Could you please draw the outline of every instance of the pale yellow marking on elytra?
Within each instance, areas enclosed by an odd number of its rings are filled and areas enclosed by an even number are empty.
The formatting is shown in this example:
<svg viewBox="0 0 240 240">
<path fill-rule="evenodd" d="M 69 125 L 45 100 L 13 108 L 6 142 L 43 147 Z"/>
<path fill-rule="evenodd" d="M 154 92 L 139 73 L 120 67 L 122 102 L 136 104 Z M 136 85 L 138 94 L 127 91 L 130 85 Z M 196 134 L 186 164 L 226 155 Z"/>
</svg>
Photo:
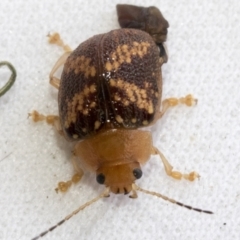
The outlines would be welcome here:
<svg viewBox="0 0 240 240">
<path fill-rule="evenodd" d="M 83 115 L 87 115 L 89 112 L 89 110 L 87 109 L 85 109 L 81 112 L 83 112 Z"/>
<path fill-rule="evenodd" d="M 96 91 L 96 86 L 97 85 L 93 84 L 89 87 L 91 93 L 97 92 Z"/>
<path fill-rule="evenodd" d="M 77 111 L 82 111 L 83 107 L 82 105 L 79 105 L 77 109 L 79 110 Z"/>
<path fill-rule="evenodd" d="M 115 94 L 114 99 L 116 101 L 121 101 L 121 97 L 117 94 Z"/>
<path fill-rule="evenodd" d="M 109 62 L 108 61 L 105 65 L 106 70 L 108 71 L 112 71 L 113 68 L 111 63 Z"/>
<path fill-rule="evenodd" d="M 94 108 L 96 106 L 96 102 L 92 102 L 91 104 L 90 102 L 90 108 Z"/>
<path fill-rule="evenodd" d="M 68 73 L 73 70 L 76 75 L 80 73 L 83 73 L 85 78 L 92 77 L 96 76 L 97 71 L 96 70 L 95 66 L 94 66 L 90 64 L 91 60 L 91 59 L 82 55 L 77 57 L 71 57 L 71 55 L 65 65 L 64 70 L 67 74 Z"/>
<path fill-rule="evenodd" d="M 90 91 L 91 90 L 87 87 L 85 87 L 83 91 L 85 96 L 88 96 Z"/>
<path fill-rule="evenodd" d="M 115 119 L 118 121 L 116 122 L 122 123 L 123 121 L 122 117 L 119 115 L 117 115 Z"/>
<path fill-rule="evenodd" d="M 154 112 L 153 104 L 150 104 L 148 108 L 148 113 L 151 114 Z"/>
<path fill-rule="evenodd" d="M 129 106 L 129 101 L 128 100 L 124 100 L 123 104 L 126 106 Z"/>
<path fill-rule="evenodd" d="M 138 56 L 141 58 L 145 55 L 146 55 L 150 46 L 151 45 L 147 42 L 138 42 L 134 41 L 132 46 L 130 45 L 125 44 L 123 45 L 118 45 L 116 49 L 110 56 L 110 60 L 108 60 L 105 64 L 105 68 L 108 72 L 113 71 L 117 71 L 121 64 L 126 63 L 131 63 L 132 59 L 132 57 L 137 55 Z"/>
<path fill-rule="evenodd" d="M 73 134 L 73 136 L 71 136 L 75 139 L 78 139 L 79 136 L 77 134 Z"/>
<path fill-rule="evenodd" d="M 112 79 L 110 79 L 110 86 L 116 86 L 116 81 Z"/>
<path fill-rule="evenodd" d="M 147 89 L 141 88 L 136 85 L 132 83 L 127 82 L 121 79 L 110 79 L 110 86 L 118 88 L 119 91 L 123 91 L 123 94 L 121 94 L 121 98 L 118 93 L 113 93 L 115 94 L 111 97 L 116 101 L 122 101 L 123 105 L 127 106 L 132 103 L 136 104 L 138 108 L 143 109 L 145 109 L 149 114 L 153 114 L 154 112 L 154 108 L 152 100 L 153 95 L 149 96 L 147 96 Z M 150 86 L 145 81 L 144 86 Z"/>
<path fill-rule="evenodd" d="M 91 84 L 90 86 L 86 86 L 83 90 L 82 92 L 78 93 L 75 94 L 72 99 L 68 99 L 66 100 L 67 110 L 66 118 L 64 124 L 65 128 L 67 128 L 69 127 L 71 123 L 75 123 L 77 119 L 77 114 L 78 112 L 84 114 L 82 115 L 87 115 L 89 114 L 89 110 L 95 108 L 97 104 L 95 101 L 92 101 L 89 105 L 85 105 L 85 100 L 89 99 L 92 94 L 93 96 L 96 91 L 96 84 Z"/>
<path fill-rule="evenodd" d="M 95 121 L 94 126 L 95 131 L 96 130 L 100 127 L 101 123 L 99 121 Z"/>
<path fill-rule="evenodd" d="M 144 125 L 148 125 L 148 122 L 149 121 L 145 120 L 141 123 Z"/>
<path fill-rule="evenodd" d="M 137 119 L 136 118 L 132 118 L 131 121 L 132 123 L 136 123 L 137 121 Z"/>
</svg>

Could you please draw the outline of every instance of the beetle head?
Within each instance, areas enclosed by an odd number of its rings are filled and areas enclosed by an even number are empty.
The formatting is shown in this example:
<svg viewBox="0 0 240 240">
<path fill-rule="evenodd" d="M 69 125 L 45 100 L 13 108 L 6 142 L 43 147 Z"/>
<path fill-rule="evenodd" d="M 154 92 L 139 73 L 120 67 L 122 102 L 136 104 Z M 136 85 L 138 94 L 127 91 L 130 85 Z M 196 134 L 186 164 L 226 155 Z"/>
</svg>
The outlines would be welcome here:
<svg viewBox="0 0 240 240">
<path fill-rule="evenodd" d="M 141 178 L 142 174 L 142 171 L 138 162 L 132 162 L 131 163 L 127 163 L 115 165 L 104 165 L 100 167 L 97 171 L 97 174 L 96 179 L 99 184 L 104 184 L 105 186 L 110 188 L 110 191 L 116 194 L 121 193 L 127 194 L 132 191 L 132 185 L 135 181 L 137 179 Z"/>
</svg>

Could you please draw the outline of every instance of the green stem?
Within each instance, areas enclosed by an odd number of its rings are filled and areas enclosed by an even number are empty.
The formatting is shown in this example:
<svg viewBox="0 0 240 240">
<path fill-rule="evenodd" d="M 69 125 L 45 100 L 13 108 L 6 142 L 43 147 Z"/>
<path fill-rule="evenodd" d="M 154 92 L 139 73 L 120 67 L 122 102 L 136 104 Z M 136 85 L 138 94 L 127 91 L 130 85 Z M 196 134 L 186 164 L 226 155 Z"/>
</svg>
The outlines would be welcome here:
<svg viewBox="0 0 240 240">
<path fill-rule="evenodd" d="M 11 63 L 6 61 L 2 61 L 1 63 L 0 61 L 0 67 L 5 66 L 7 66 L 10 70 L 12 73 L 8 81 L 0 90 L 0 97 L 4 95 L 11 87 L 14 84 L 17 74 L 15 69 Z"/>
</svg>

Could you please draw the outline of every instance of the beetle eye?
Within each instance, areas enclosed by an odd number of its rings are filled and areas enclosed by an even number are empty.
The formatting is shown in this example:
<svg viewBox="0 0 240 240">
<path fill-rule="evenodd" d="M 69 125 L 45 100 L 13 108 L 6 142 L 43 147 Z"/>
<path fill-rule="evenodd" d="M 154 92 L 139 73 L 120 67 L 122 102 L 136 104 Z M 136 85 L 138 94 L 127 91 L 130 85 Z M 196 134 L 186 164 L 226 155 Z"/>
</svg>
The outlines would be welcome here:
<svg viewBox="0 0 240 240">
<path fill-rule="evenodd" d="M 104 184 L 105 180 L 105 176 L 101 173 L 97 175 L 96 180 L 99 184 Z"/>
<path fill-rule="evenodd" d="M 138 179 L 142 177 L 142 170 L 137 168 L 133 170 L 133 175 L 134 175 L 136 179 Z"/>
</svg>

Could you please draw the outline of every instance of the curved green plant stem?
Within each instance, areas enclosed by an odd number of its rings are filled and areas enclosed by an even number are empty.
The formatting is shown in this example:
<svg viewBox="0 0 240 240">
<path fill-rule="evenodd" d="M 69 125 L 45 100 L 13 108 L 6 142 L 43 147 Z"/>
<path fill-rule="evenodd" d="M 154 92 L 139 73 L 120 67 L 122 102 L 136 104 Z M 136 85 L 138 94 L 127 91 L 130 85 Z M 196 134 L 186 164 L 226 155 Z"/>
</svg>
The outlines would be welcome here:
<svg viewBox="0 0 240 240">
<path fill-rule="evenodd" d="M 0 97 L 4 95 L 11 87 L 14 83 L 17 75 L 16 72 L 15 68 L 13 66 L 10 62 L 5 61 L 1 61 L 3 62 L 0 62 L 0 67 L 5 66 L 7 66 L 10 70 L 12 73 L 9 79 L 5 85 L 1 88 L 0 89 Z"/>
</svg>

